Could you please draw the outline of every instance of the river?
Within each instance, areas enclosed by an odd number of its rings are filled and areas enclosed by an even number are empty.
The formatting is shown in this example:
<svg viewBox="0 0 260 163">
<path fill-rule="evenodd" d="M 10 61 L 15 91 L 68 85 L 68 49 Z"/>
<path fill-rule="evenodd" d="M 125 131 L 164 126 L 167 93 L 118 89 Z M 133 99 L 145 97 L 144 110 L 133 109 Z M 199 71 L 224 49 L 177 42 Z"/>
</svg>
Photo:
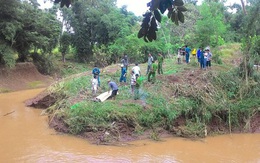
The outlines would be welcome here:
<svg viewBox="0 0 260 163">
<path fill-rule="evenodd" d="M 49 128 L 48 124 L 47 117 L 41 115 L 42 110 L 25 107 L 24 101 L 35 96 L 44 89 L 35 89 L 16 92 L 0 94 L 0 163 L 25 162 L 63 162 L 90 162 L 119 163 L 123 162 L 128 163 L 132 162 L 143 163 L 149 162 L 154 163 L 199 163 L 204 162 L 217 163 L 221 162 L 226 163 L 260 163 L 260 134 L 232 134 L 210 137 L 195 141 L 182 138 L 168 138 L 157 142 L 150 140 L 146 140 L 130 142 L 121 146 L 106 146 L 94 145 L 83 139 L 68 135 L 60 134 Z"/>
</svg>

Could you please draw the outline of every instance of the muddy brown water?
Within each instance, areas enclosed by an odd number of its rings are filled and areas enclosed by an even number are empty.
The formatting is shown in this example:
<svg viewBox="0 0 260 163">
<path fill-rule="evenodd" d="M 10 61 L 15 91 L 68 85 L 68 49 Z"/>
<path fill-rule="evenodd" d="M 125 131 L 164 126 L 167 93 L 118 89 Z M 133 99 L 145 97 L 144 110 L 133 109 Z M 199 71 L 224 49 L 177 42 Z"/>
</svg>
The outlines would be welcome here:
<svg viewBox="0 0 260 163">
<path fill-rule="evenodd" d="M 50 162 L 109 162 L 118 163 L 124 162 L 128 163 L 133 162 L 144 163 L 148 162 L 157 163 L 169 163 L 180 162 L 184 163 L 219 162 L 242 163 L 246 162 L 255 163 L 260 163 L 260 134 L 236 134 L 211 137 L 197 141 L 180 138 L 170 138 L 157 142 L 149 140 L 130 142 L 121 146 L 102 146 L 90 144 L 85 140 L 72 136 L 60 134 L 49 128 L 46 116 L 41 116 L 41 110 L 25 107 L 24 101 L 35 96 L 44 89 L 36 89 L 9 93 L 0 94 L 0 162 Z"/>
</svg>

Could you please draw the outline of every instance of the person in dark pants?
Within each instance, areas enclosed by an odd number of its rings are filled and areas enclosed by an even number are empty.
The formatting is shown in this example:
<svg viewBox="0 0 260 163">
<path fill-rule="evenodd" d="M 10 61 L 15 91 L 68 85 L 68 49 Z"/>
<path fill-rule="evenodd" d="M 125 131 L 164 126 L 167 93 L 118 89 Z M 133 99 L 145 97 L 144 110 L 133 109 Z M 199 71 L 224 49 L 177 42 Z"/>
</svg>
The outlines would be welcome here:
<svg viewBox="0 0 260 163">
<path fill-rule="evenodd" d="M 120 83 L 122 82 L 125 82 L 126 84 L 126 78 L 127 72 L 126 68 L 122 63 L 121 68 L 121 72 L 120 81 L 119 79 Z"/>
<path fill-rule="evenodd" d="M 136 74 L 136 82 L 134 90 L 134 100 L 140 99 L 140 95 L 139 91 L 141 84 L 142 81 L 138 74 Z"/>
<path fill-rule="evenodd" d="M 129 63 L 128 60 L 128 56 L 126 54 L 122 57 L 121 62 L 121 64 L 123 64 L 127 71 Z"/>
<path fill-rule="evenodd" d="M 157 56 L 158 64 L 158 74 L 163 74 L 162 66 L 164 59 L 161 53 L 158 53 L 158 58 Z"/>
<path fill-rule="evenodd" d="M 148 75 L 148 82 L 152 82 L 150 81 L 155 82 L 155 77 L 157 68 L 158 68 L 157 64 L 153 61 L 152 62 L 151 68 Z"/>
<path fill-rule="evenodd" d="M 98 81 L 98 85 L 100 88 L 100 76 L 99 78 L 100 74 L 100 69 L 96 66 L 98 65 L 95 65 L 92 71 L 93 77 L 96 76 L 96 77 Z"/>
<path fill-rule="evenodd" d="M 188 63 L 190 62 L 190 54 L 191 50 L 186 44 L 185 49 L 185 56 L 186 60 L 185 58 L 187 64 Z"/>
<path fill-rule="evenodd" d="M 208 52 L 206 66 L 207 68 L 211 68 L 211 64 L 212 54 L 209 49 L 206 49 L 207 54 Z"/>
<path fill-rule="evenodd" d="M 151 66 L 154 60 L 152 55 L 149 53 L 148 56 L 148 63 L 146 75 L 148 75 L 149 71 L 150 73 Z"/>
<path fill-rule="evenodd" d="M 109 79 L 108 81 L 108 85 L 109 87 L 112 91 L 112 92 L 108 99 L 112 98 L 110 99 L 115 100 L 118 90 L 118 88 L 117 84 Z M 110 93 L 110 91 L 107 92 Z"/>
</svg>

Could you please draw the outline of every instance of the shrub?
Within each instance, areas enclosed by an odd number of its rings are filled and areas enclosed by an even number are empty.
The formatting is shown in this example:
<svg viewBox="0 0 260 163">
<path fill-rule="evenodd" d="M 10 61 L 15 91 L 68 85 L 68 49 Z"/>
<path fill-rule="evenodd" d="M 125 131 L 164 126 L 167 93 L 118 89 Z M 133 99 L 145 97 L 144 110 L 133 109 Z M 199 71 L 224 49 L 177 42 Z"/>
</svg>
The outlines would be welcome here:
<svg viewBox="0 0 260 163">
<path fill-rule="evenodd" d="M 54 57 L 53 55 L 49 54 L 44 54 L 32 53 L 33 62 L 36 66 L 39 72 L 43 74 L 50 75 L 54 74 L 54 73 L 57 68 L 57 67 L 54 63 L 53 61 Z"/>
</svg>

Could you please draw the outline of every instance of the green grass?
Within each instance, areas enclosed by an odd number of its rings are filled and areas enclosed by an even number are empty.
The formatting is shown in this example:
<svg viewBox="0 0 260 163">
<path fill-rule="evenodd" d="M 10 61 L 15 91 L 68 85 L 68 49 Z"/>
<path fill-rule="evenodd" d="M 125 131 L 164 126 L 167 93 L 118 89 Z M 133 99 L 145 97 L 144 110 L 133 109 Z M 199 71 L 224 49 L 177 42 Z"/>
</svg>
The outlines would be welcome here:
<svg viewBox="0 0 260 163">
<path fill-rule="evenodd" d="M 7 93 L 11 91 L 12 90 L 10 90 L 6 88 L 1 88 L 0 86 L 0 93 Z"/>
<path fill-rule="evenodd" d="M 28 87 L 31 88 L 37 88 L 45 85 L 41 82 L 43 81 L 34 81 L 29 83 L 28 82 Z"/>
</svg>

